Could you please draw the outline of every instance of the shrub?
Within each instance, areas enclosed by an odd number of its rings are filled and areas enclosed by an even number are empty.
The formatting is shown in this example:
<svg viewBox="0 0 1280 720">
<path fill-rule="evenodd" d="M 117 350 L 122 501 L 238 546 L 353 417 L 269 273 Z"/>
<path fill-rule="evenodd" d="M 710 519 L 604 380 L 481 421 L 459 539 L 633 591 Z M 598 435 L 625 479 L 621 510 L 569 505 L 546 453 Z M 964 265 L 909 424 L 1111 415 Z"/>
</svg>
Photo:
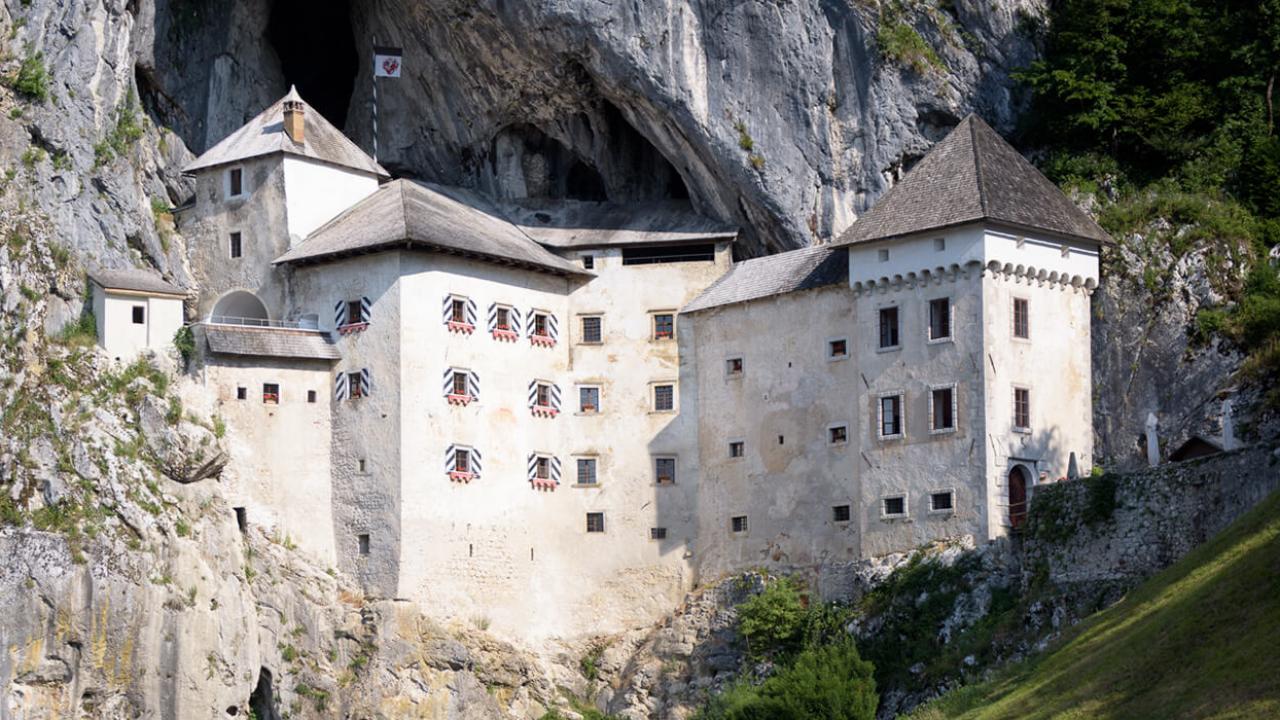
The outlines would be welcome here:
<svg viewBox="0 0 1280 720">
<path fill-rule="evenodd" d="M 56 339 L 62 344 L 74 346 L 86 346 L 93 345 L 97 340 L 96 318 L 91 311 L 86 311 L 77 319 L 64 325 Z"/>
<path fill-rule="evenodd" d="M 185 363 L 189 363 L 195 352 L 195 344 L 193 332 L 189 325 L 183 325 L 175 334 L 173 341 L 175 347 L 180 353 Z"/>
<path fill-rule="evenodd" d="M 737 606 L 740 633 L 746 640 L 749 655 L 757 659 L 787 655 L 797 650 L 803 640 L 806 612 L 797 583 L 788 578 L 782 578 L 769 583 L 761 593 L 750 598 Z"/>
<path fill-rule="evenodd" d="M 13 89 L 18 93 L 34 101 L 43 102 L 48 99 L 48 74 L 43 62 L 43 53 L 35 53 L 22 61 L 17 75 L 13 82 Z"/>
<path fill-rule="evenodd" d="M 872 664 L 861 659 L 853 642 L 847 638 L 842 641 L 802 651 L 789 666 L 785 667 L 756 688 L 741 682 L 711 700 L 705 708 L 695 716 L 699 720 L 873 720 L 878 702 Z"/>
<path fill-rule="evenodd" d="M 937 53 L 913 27 L 896 18 L 887 15 L 881 22 L 876 34 L 876 41 L 882 58 L 913 70 L 920 75 L 932 69 L 941 69 L 945 66 Z"/>
</svg>

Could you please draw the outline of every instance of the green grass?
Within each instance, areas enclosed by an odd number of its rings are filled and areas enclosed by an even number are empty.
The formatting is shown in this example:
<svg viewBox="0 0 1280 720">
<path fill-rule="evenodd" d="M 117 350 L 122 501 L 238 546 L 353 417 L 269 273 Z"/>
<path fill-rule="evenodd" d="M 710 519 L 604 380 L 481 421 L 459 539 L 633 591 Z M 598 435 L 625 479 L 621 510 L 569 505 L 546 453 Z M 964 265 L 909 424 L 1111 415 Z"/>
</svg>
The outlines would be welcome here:
<svg viewBox="0 0 1280 720">
<path fill-rule="evenodd" d="M 1280 493 L 1274 494 L 1215 538 L 1139 587 L 1121 602 L 1081 623 L 1048 652 L 1001 672 L 987 682 L 956 690 L 907 716 L 913 720 L 994 720 L 1004 718 L 1075 720 L 1099 718 L 1249 718 L 1280 717 L 1280 663 L 1275 655 L 1280 632 Z"/>
</svg>

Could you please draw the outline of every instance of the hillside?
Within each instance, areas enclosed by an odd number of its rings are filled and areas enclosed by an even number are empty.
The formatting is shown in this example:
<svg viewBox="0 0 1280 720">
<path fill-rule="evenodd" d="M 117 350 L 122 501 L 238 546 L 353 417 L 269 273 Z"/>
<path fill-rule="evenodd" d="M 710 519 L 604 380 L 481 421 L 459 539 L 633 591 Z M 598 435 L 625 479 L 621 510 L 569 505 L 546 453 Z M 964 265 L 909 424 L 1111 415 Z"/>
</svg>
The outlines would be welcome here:
<svg viewBox="0 0 1280 720">
<path fill-rule="evenodd" d="M 908 716 L 912 720 L 960 720 L 1104 718 L 1255 718 L 1280 716 L 1280 666 L 1274 662 L 1275 640 L 1280 634 L 1280 499 L 1277 492 L 1222 533 L 1140 587 L 1121 602 L 1081 623 L 1046 654 L 1006 670 L 984 683 L 956 690 Z"/>
</svg>

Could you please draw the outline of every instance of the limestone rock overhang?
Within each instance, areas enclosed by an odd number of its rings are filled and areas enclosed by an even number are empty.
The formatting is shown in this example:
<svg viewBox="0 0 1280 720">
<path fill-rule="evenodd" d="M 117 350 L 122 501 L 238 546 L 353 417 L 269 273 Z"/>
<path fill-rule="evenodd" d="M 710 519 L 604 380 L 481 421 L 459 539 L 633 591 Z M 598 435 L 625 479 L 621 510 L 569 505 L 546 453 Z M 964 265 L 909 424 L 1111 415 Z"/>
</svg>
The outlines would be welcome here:
<svg viewBox="0 0 1280 720">
<path fill-rule="evenodd" d="M 570 200 L 526 201 L 500 204 L 501 211 L 523 232 L 543 246 L 558 250 L 570 250 L 633 245 L 673 245 L 715 242 L 734 242 L 737 238 L 738 228 L 697 213 L 688 201 L 657 201 L 630 203 L 616 203 Z"/>
<path fill-rule="evenodd" d="M 332 361 L 340 359 L 340 353 L 327 334 L 316 330 L 275 327 L 264 327 L 212 324 L 206 323 L 200 325 L 210 352 L 216 355 L 321 360 Z"/>
<path fill-rule="evenodd" d="M 399 249 L 432 251 L 559 275 L 589 277 L 594 275 L 544 248 L 508 220 L 484 198 L 469 190 L 405 180 L 396 180 L 386 184 L 312 233 L 300 243 L 275 260 L 274 264 L 306 265 L 366 254 Z"/>
<path fill-rule="evenodd" d="M 919 163 L 836 241 L 837 246 L 881 241 L 980 222 L 1083 241 L 1098 245 L 1113 244 L 1111 236 L 980 118 L 971 114 L 931 149 Z"/>
<path fill-rule="evenodd" d="M 290 93 L 274 103 L 239 129 L 216 144 L 183 168 L 183 173 L 189 174 L 254 158 L 277 154 L 285 154 L 364 173 L 384 179 L 391 175 L 371 157 L 298 96 L 295 89 L 291 89 Z M 304 114 L 304 142 L 295 143 L 284 129 L 284 106 L 287 101 L 301 103 Z"/>
<path fill-rule="evenodd" d="M 693 313 L 721 306 L 747 302 L 788 293 L 835 285 L 848 285 L 848 261 L 846 248 L 823 245 L 794 250 L 736 263 L 729 271 L 683 308 L 681 313 Z"/>
</svg>

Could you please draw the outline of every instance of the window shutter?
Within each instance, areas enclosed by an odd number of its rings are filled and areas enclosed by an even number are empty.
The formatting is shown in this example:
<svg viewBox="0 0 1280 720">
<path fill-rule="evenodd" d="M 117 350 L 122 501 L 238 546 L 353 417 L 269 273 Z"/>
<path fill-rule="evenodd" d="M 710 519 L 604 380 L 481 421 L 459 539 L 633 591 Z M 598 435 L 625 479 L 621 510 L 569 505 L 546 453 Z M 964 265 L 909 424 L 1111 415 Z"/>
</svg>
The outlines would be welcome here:
<svg viewBox="0 0 1280 720">
<path fill-rule="evenodd" d="M 471 470 L 474 475 L 478 477 L 482 473 L 481 454 L 479 450 L 475 448 L 471 448 Z"/>
<path fill-rule="evenodd" d="M 362 296 L 360 300 L 361 315 L 360 322 L 365 323 L 369 323 L 371 319 L 371 301 L 366 297 Z"/>
<path fill-rule="evenodd" d="M 530 482 L 536 479 L 536 475 L 537 453 L 529 453 L 527 461 L 527 478 Z"/>
<path fill-rule="evenodd" d="M 550 460 L 550 475 L 555 484 L 559 485 L 561 476 L 561 464 L 559 458 L 556 456 L 552 456 Z"/>
<path fill-rule="evenodd" d="M 547 317 L 547 327 L 550 338 L 554 341 L 558 341 L 558 327 L 555 315 L 548 312 Z"/>
<path fill-rule="evenodd" d="M 557 384 L 550 384 L 550 397 L 551 407 L 558 412 L 561 410 L 561 395 L 559 387 Z"/>
<path fill-rule="evenodd" d="M 334 382 L 334 400 L 338 402 L 348 400 L 348 393 L 347 376 L 345 372 L 339 372 L 336 376 Z"/>
<path fill-rule="evenodd" d="M 446 295 L 443 300 L 442 321 L 446 324 L 451 321 L 452 313 L 452 303 L 453 297 L 450 295 Z"/>
<path fill-rule="evenodd" d="M 496 329 L 497 309 L 496 303 L 492 303 L 488 308 L 487 317 L 487 330 L 492 333 Z"/>
<path fill-rule="evenodd" d="M 467 298 L 465 305 L 465 315 L 467 323 L 472 326 L 476 326 L 478 317 L 477 312 L 477 305 L 473 299 Z"/>
<path fill-rule="evenodd" d="M 518 337 L 522 332 L 522 326 L 521 315 L 517 308 L 513 307 L 509 309 L 509 315 L 511 326 L 511 330 L 515 332 Z"/>
<path fill-rule="evenodd" d="M 360 372 L 360 380 L 362 395 L 366 397 L 371 396 L 371 376 L 368 368 L 363 368 Z"/>
<path fill-rule="evenodd" d="M 445 454 L 445 472 L 448 473 L 455 471 L 456 467 L 456 445 L 449 445 Z"/>
<path fill-rule="evenodd" d="M 473 399 L 478 400 L 479 398 L 479 389 L 478 374 L 473 371 L 468 372 L 467 384 L 469 393 Z"/>
<path fill-rule="evenodd" d="M 446 396 L 453 394 L 453 376 L 454 370 L 451 368 L 446 368 L 443 375 L 443 394 Z"/>
<path fill-rule="evenodd" d="M 334 322 L 336 328 L 346 324 L 346 302 L 342 300 L 336 301 L 334 312 Z"/>
<path fill-rule="evenodd" d="M 538 382 L 535 380 L 530 382 L 528 390 L 528 406 L 532 408 L 536 407 L 537 399 L 537 388 Z"/>
</svg>

